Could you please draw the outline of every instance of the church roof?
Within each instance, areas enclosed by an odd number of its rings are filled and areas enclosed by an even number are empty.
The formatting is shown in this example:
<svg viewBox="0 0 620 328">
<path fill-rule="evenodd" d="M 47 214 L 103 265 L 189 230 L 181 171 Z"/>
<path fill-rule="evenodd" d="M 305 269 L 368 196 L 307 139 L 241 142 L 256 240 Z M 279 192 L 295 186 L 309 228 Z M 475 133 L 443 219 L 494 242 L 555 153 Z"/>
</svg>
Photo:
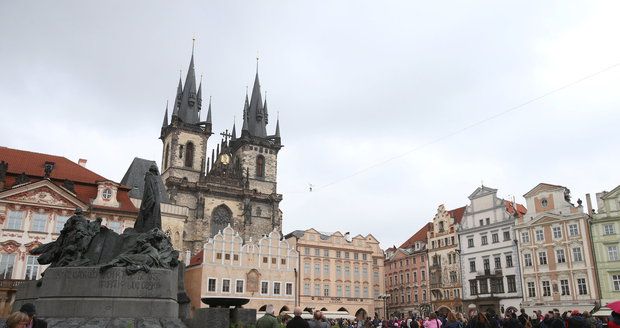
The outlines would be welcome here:
<svg viewBox="0 0 620 328">
<path fill-rule="evenodd" d="M 135 157 L 126 172 L 121 181 L 122 184 L 132 189 L 128 192 L 130 197 L 138 199 L 142 199 L 144 188 L 144 178 L 146 173 L 152 165 L 158 166 L 155 161 Z M 169 202 L 168 194 L 166 192 L 161 176 L 158 176 L 158 183 L 160 196 L 162 202 Z"/>
</svg>

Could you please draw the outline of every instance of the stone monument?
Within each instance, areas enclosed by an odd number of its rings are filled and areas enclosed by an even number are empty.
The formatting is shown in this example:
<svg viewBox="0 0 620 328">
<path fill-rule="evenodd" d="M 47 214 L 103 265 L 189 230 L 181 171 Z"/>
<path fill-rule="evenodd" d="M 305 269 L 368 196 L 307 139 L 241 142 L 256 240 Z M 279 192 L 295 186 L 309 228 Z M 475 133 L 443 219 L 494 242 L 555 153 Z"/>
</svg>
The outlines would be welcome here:
<svg viewBox="0 0 620 328">
<path fill-rule="evenodd" d="M 101 225 L 101 218 L 89 222 L 79 209 L 67 220 L 57 240 L 40 246 L 30 252 L 38 256 L 39 264 L 50 264 L 40 280 L 25 283 L 18 290 L 14 306 L 16 310 L 25 302 L 34 303 L 38 310 L 38 316 L 47 320 L 51 327 L 57 328 L 70 327 L 154 327 L 186 328 L 179 316 L 179 308 L 185 308 L 188 300 L 183 287 L 183 272 L 178 260 L 178 251 L 174 250 L 170 239 L 161 229 L 160 202 L 157 183 L 157 168 L 152 166 L 146 174 L 143 200 L 135 226 L 119 234 Z"/>
</svg>

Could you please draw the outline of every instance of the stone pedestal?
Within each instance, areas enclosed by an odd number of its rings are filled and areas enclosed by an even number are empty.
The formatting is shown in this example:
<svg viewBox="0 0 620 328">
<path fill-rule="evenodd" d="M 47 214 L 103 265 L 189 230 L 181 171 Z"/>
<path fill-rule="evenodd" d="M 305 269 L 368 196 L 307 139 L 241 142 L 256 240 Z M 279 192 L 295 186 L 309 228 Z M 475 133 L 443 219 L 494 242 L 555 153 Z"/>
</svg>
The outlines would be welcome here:
<svg viewBox="0 0 620 328">
<path fill-rule="evenodd" d="M 191 321 L 190 328 L 228 328 L 230 325 L 230 308 L 203 308 L 195 310 L 194 315 Z"/>
<path fill-rule="evenodd" d="M 244 327 L 256 324 L 256 317 L 257 313 L 256 309 L 235 308 L 230 310 L 230 318 L 231 322 L 236 324 L 240 324 Z"/>
<path fill-rule="evenodd" d="M 98 267 L 62 267 L 60 268 L 48 268 L 38 287 L 36 282 L 28 282 L 19 287 L 14 306 L 15 311 L 24 303 L 30 302 L 36 304 L 38 316 L 58 324 L 53 327 L 117 327 L 125 327 L 129 325 L 135 327 L 185 327 L 178 318 L 177 287 L 177 270 L 159 269 L 151 269 L 149 273 L 141 272 L 128 276 L 123 268 L 112 268 L 101 274 Z"/>
</svg>

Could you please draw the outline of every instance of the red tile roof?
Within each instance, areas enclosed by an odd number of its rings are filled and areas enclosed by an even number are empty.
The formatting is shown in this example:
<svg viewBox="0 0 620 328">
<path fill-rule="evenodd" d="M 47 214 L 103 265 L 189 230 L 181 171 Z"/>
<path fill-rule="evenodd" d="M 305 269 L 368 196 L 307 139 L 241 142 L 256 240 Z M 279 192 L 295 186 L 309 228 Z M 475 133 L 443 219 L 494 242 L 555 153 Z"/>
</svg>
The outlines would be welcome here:
<svg viewBox="0 0 620 328">
<path fill-rule="evenodd" d="M 24 173 L 29 177 L 31 182 L 41 181 L 44 177 L 44 167 L 46 162 L 54 162 L 54 167 L 50 175 L 50 181 L 61 187 L 66 179 L 74 182 L 74 190 L 77 198 L 85 204 L 90 205 L 92 200 L 96 198 L 98 189 L 97 181 L 109 181 L 109 180 L 64 157 L 15 149 L 4 147 L 0 147 L 0 161 L 8 162 L 8 169 L 5 183 L 5 187 L 9 188 L 15 185 L 16 177 Z M 117 199 L 121 205 L 119 208 L 100 206 L 94 207 L 98 209 L 115 211 L 134 212 L 138 211 L 129 198 L 128 194 L 129 188 L 123 186 L 119 186 L 117 194 Z"/>
<path fill-rule="evenodd" d="M 512 202 L 504 199 L 506 210 L 509 214 L 513 214 L 515 213 L 515 209 Z M 527 209 L 521 204 L 516 203 L 516 207 L 518 212 L 518 217 L 523 217 L 524 213 L 525 215 L 527 211 Z"/>
<path fill-rule="evenodd" d="M 465 212 L 466 206 L 465 206 L 458 208 L 448 211 L 451 217 L 454 218 L 455 222 L 455 224 L 461 223 L 461 221 L 463 217 Z"/>
<path fill-rule="evenodd" d="M 403 249 L 412 247 L 417 241 L 426 241 L 427 239 L 427 232 L 431 229 L 432 225 L 432 223 L 428 222 L 430 223 L 425 224 L 422 228 L 413 235 L 399 247 Z"/>
<path fill-rule="evenodd" d="M 190 258 L 190 261 L 189 266 L 198 265 L 203 263 L 203 257 L 204 251 L 202 250 Z"/>
</svg>

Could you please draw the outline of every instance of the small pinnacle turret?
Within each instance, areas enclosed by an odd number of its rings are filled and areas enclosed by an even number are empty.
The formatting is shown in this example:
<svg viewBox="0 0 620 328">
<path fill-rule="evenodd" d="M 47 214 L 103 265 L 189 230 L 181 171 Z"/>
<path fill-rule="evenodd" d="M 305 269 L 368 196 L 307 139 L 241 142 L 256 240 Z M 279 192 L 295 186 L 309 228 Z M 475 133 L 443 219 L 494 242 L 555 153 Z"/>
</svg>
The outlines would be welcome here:
<svg viewBox="0 0 620 328">
<path fill-rule="evenodd" d="M 168 102 L 167 100 L 166 105 L 165 112 L 163 121 L 162 128 L 164 128 L 168 126 L 169 125 L 168 120 Z"/>
</svg>

